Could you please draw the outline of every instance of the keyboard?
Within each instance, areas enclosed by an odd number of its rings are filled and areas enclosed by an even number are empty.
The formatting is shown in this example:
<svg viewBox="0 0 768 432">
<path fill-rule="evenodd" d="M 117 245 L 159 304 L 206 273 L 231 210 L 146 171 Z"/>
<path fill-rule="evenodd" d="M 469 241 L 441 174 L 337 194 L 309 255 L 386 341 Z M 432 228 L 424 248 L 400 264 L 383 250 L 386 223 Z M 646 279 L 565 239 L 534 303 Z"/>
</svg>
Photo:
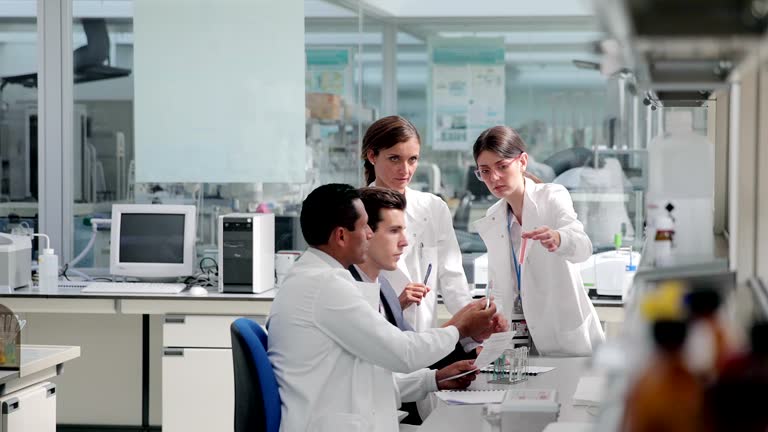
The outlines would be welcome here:
<svg viewBox="0 0 768 432">
<path fill-rule="evenodd" d="M 145 283 L 141 282 L 137 283 L 127 282 L 91 282 L 80 291 L 83 293 L 115 293 L 138 294 L 176 294 L 181 292 L 187 286 L 182 283 Z"/>
</svg>

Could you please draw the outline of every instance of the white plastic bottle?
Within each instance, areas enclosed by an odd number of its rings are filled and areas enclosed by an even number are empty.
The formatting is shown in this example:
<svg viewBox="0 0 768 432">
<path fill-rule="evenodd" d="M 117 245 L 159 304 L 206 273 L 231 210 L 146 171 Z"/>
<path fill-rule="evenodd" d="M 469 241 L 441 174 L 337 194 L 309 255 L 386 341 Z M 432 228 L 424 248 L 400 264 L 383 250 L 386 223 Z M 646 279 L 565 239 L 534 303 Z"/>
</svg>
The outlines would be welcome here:
<svg viewBox="0 0 768 432">
<path fill-rule="evenodd" d="M 38 258 L 38 280 L 39 290 L 42 292 L 48 292 L 56 290 L 58 287 L 58 257 L 51 248 L 44 248 Z"/>
</svg>

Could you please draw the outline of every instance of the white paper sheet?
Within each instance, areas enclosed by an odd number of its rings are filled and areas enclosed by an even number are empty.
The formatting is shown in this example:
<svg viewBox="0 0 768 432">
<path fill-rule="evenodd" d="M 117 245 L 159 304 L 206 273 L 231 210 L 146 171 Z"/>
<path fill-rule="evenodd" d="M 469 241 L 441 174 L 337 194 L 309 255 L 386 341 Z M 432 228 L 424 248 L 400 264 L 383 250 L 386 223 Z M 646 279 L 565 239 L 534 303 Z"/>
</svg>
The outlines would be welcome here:
<svg viewBox="0 0 768 432">
<path fill-rule="evenodd" d="M 474 372 L 478 369 L 481 369 L 490 364 L 500 356 L 501 356 L 506 349 L 512 348 L 512 341 L 516 331 L 507 331 L 509 332 L 495 333 L 482 344 L 483 349 L 474 362 L 474 365 L 478 368 L 445 378 L 438 382 L 442 382 L 461 377 Z"/>
<path fill-rule="evenodd" d="M 603 390 L 605 383 L 605 378 L 600 376 L 591 376 L 589 377 L 581 377 L 577 385 L 572 401 L 573 405 L 584 405 L 591 406 L 600 405 L 603 398 Z"/>
<path fill-rule="evenodd" d="M 481 368 L 490 364 L 503 354 L 506 349 L 513 348 L 512 343 L 515 333 L 514 331 L 507 331 L 509 332 L 496 333 L 492 334 L 488 339 L 483 342 L 482 346 L 483 348 L 474 363 L 477 367 Z"/>
<path fill-rule="evenodd" d="M 482 390 L 480 391 L 441 391 L 437 392 L 437 397 L 450 405 L 469 404 L 478 404 L 499 403 L 503 403 L 507 390 Z"/>
</svg>

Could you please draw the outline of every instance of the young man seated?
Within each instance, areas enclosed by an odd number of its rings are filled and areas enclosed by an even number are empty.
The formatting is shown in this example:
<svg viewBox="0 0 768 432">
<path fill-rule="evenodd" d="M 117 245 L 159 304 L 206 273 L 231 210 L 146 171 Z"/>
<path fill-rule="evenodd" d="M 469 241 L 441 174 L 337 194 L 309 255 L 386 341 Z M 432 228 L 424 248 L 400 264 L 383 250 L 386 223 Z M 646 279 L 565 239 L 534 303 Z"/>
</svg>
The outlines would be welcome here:
<svg viewBox="0 0 768 432">
<path fill-rule="evenodd" d="M 421 284 L 411 284 L 415 289 L 411 291 L 404 291 L 398 296 L 389 283 L 380 273 L 386 270 L 394 270 L 408 242 L 406 237 L 405 214 L 406 200 L 404 194 L 388 189 L 373 187 L 360 189 L 362 202 L 368 215 L 368 225 L 373 232 L 366 261 L 348 268 L 357 281 L 378 283 L 380 287 L 379 311 L 393 325 L 404 331 L 413 331 L 412 327 L 403 319 L 402 304 L 418 303 L 424 291 L 429 289 Z M 461 344 L 457 344 L 453 352 L 426 369 L 410 374 L 394 374 L 402 403 L 402 409 L 410 413 L 403 423 L 420 424 L 421 420 L 413 402 L 423 399 L 429 392 L 445 389 L 464 389 L 475 379 L 476 374 L 471 374 L 455 379 L 441 382 L 443 379 L 475 368 L 471 359 L 474 353 L 465 353 Z M 504 319 L 500 315 L 495 318 L 495 331 L 506 331 Z"/>
<path fill-rule="evenodd" d="M 367 224 L 367 216 L 357 190 L 348 185 L 331 184 L 318 187 L 304 201 L 300 218 L 302 233 L 310 247 L 291 268 L 274 300 L 267 323 L 268 335 L 268 354 L 278 382 L 282 405 L 281 431 L 358 431 L 397 432 L 396 398 L 392 372 L 410 373 L 426 367 L 451 352 L 460 337 L 480 338 L 490 333 L 496 308 L 483 309 L 484 305 L 472 303 L 455 315 L 446 327 L 418 333 L 401 331 L 390 324 L 366 299 L 347 268 L 365 261 L 372 232 Z"/>
</svg>

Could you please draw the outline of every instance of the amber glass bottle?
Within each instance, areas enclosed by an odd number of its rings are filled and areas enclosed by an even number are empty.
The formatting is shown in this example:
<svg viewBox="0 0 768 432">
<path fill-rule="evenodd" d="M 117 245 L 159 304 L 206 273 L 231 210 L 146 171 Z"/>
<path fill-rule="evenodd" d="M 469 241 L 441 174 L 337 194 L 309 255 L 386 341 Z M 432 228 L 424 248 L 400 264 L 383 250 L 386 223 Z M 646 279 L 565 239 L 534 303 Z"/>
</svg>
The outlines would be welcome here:
<svg viewBox="0 0 768 432">
<path fill-rule="evenodd" d="M 765 406 L 765 396 L 768 392 L 768 323 L 761 322 L 753 325 L 751 329 L 750 340 L 750 350 L 744 353 L 733 356 L 726 362 L 718 379 L 707 393 L 707 406 L 706 411 L 711 418 L 712 430 L 716 432 L 736 431 L 743 432 L 765 432 L 768 428 L 768 411 Z"/>
<path fill-rule="evenodd" d="M 687 324 L 682 321 L 665 320 L 654 322 L 652 332 L 656 350 L 654 357 L 640 374 L 628 393 L 622 427 L 623 432 L 698 432 L 705 430 L 702 426 L 702 413 L 704 394 L 700 381 L 686 368 L 681 350 L 686 337 Z"/>
</svg>

